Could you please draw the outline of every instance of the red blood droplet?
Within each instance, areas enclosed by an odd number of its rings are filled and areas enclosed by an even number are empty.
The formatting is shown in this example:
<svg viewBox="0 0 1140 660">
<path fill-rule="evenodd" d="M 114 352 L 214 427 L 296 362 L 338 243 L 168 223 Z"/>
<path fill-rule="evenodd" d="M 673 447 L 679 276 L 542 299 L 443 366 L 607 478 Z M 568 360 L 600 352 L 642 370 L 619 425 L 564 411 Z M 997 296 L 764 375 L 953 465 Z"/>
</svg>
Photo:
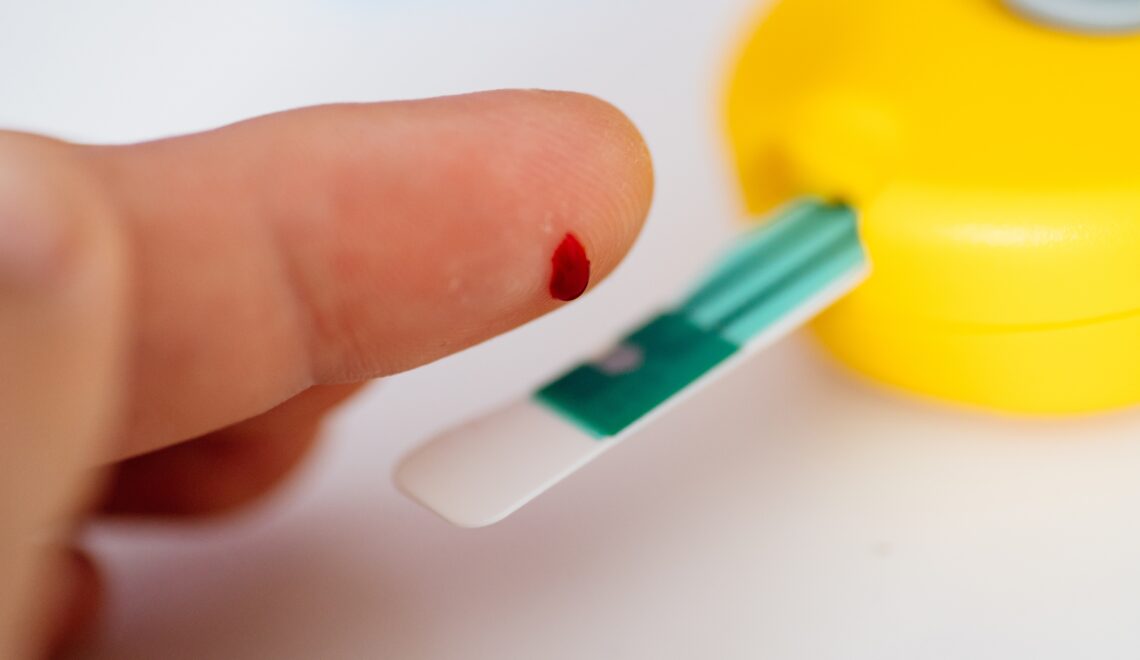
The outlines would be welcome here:
<svg viewBox="0 0 1140 660">
<path fill-rule="evenodd" d="M 582 245 L 574 235 L 568 233 L 552 255 L 552 272 L 549 289 L 551 296 L 559 300 L 568 301 L 578 298 L 585 290 L 589 284 L 590 272 L 590 262 Z"/>
</svg>

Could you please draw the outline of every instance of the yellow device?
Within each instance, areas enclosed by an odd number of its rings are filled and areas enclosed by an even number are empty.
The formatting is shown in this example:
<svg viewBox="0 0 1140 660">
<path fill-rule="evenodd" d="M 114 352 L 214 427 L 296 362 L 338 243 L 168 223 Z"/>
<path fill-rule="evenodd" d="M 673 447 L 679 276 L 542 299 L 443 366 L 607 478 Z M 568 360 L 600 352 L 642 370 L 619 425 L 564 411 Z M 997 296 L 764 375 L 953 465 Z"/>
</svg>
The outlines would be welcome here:
<svg viewBox="0 0 1140 660">
<path fill-rule="evenodd" d="M 1140 30 L 1140 0 L 778 0 L 768 11 L 746 45 L 731 83 L 727 125 L 749 210 L 759 213 L 805 193 L 845 201 L 860 211 L 860 231 L 873 268 L 870 279 L 813 323 L 824 344 L 844 362 L 877 379 L 927 395 L 1003 411 L 1069 415 L 1140 403 Z"/>
</svg>

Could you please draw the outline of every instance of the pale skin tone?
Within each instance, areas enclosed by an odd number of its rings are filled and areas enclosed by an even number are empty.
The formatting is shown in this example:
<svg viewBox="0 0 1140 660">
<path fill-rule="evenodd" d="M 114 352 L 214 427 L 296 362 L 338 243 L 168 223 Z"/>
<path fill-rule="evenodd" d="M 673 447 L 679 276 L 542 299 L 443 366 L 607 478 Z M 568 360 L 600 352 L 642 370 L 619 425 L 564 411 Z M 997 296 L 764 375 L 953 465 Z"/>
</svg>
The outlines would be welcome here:
<svg viewBox="0 0 1140 660">
<path fill-rule="evenodd" d="M 569 231 L 581 239 L 592 263 L 591 288 L 614 268 L 629 249 L 647 213 L 653 186 L 649 155 L 636 129 L 617 110 L 593 98 L 572 94 L 524 91 L 487 93 L 422 101 L 309 108 L 260 118 L 205 133 L 131 146 L 76 145 L 24 134 L 0 132 L 0 586 L 0 658 L 39 657 L 86 628 L 98 606 L 97 571 L 71 548 L 70 534 L 80 520 L 92 515 L 199 516 L 228 512 L 268 492 L 307 454 L 324 415 L 367 380 L 407 370 L 481 342 L 566 304 L 549 296 L 550 255 Z"/>
</svg>

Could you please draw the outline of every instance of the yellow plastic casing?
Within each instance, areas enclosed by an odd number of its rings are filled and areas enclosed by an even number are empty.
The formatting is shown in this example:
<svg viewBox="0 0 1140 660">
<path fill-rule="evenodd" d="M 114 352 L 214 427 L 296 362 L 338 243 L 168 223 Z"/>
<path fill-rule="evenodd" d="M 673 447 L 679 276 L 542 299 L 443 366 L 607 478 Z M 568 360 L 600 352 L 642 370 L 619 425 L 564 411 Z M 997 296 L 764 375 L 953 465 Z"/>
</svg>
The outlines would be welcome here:
<svg viewBox="0 0 1140 660">
<path fill-rule="evenodd" d="M 728 107 L 729 132 L 748 207 L 757 214 L 805 193 L 846 200 L 859 209 L 862 235 L 872 263 L 871 279 L 814 323 L 818 335 L 839 359 L 877 379 L 928 395 L 997 410 L 1037 414 L 1085 413 L 1140 403 L 1140 35 L 1084 35 L 1032 22 L 994 0 L 779 0 L 768 11 L 749 40 L 733 76 Z"/>
</svg>

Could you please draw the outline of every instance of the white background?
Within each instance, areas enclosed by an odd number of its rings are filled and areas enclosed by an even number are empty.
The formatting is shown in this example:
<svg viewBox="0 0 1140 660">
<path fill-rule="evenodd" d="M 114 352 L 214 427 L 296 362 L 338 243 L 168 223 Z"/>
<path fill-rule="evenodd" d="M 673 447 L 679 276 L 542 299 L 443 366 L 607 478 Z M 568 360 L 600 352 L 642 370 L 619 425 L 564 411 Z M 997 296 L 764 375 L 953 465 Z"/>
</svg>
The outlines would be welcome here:
<svg viewBox="0 0 1140 660">
<path fill-rule="evenodd" d="M 732 231 L 740 212 L 717 122 L 724 81 L 734 48 L 757 7 L 748 0 L 376 0 L 187 2 L 0 0 L 0 124 L 86 140 L 133 140 L 192 130 L 305 103 L 411 97 L 506 86 L 566 88 L 592 92 L 616 102 L 642 126 L 656 158 L 659 190 L 648 228 L 625 266 L 587 300 L 475 350 L 374 387 L 334 419 L 315 459 L 268 503 L 235 518 L 199 526 L 104 526 L 90 536 L 110 578 L 106 629 L 85 658 L 374 658 L 424 659 L 737 658 L 1134 658 L 1140 651 L 1140 415 L 1133 412 L 1062 424 L 1001 420 L 922 403 L 862 383 L 829 362 L 803 337 L 785 342 L 499 526 L 477 531 L 454 530 L 394 492 L 388 475 L 398 454 L 444 427 L 521 393 L 676 295 Z"/>
</svg>

